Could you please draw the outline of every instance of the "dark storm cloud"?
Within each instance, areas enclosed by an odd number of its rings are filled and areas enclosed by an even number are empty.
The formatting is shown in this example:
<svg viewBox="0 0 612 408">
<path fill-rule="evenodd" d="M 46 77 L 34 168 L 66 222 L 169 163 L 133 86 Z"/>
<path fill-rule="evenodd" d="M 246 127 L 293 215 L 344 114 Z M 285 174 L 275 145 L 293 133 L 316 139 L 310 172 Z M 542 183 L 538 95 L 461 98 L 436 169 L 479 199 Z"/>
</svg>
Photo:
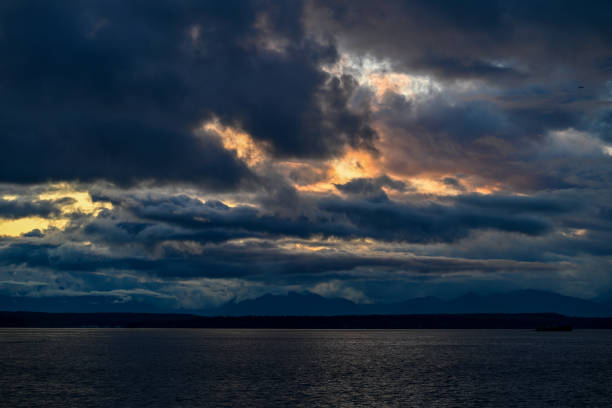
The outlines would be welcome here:
<svg viewBox="0 0 612 408">
<path fill-rule="evenodd" d="M 347 237 L 355 233 L 354 227 L 335 222 L 322 214 L 311 216 L 297 214 L 291 217 L 267 213 L 254 207 L 246 206 L 229 207 L 217 201 L 208 201 L 203 203 L 199 200 L 184 196 L 177 196 L 146 200 L 140 200 L 128 206 L 129 210 L 136 216 L 142 219 L 166 223 L 202 233 L 206 236 L 217 233 L 220 238 L 225 234 L 229 237 L 239 238 L 245 236 L 261 237 L 266 236 L 278 237 L 291 236 L 306 238 L 315 235 Z"/>
<path fill-rule="evenodd" d="M 401 241 L 418 243 L 451 242 L 457 241 L 468 236 L 470 231 L 480 229 L 493 229 L 503 231 L 515 232 L 530 235 L 540 235 L 549 232 L 552 226 L 549 221 L 527 216 L 512 216 L 494 212 L 478 211 L 459 206 L 448 206 L 433 204 L 425 206 L 401 205 L 389 201 L 385 202 L 328 200 L 323 205 L 323 209 L 338 216 L 344 216 L 363 236 L 392 241 Z"/>
<path fill-rule="evenodd" d="M 33 216 L 48 217 L 55 217 L 61 214 L 61 206 L 72 204 L 74 200 L 70 198 L 65 198 L 57 200 L 25 200 L 21 198 L 12 200 L 0 199 L 0 218 L 10 219 L 14 219 Z"/>
<path fill-rule="evenodd" d="M 405 182 L 393 179 L 386 175 L 383 175 L 376 178 L 355 178 L 344 184 L 335 184 L 335 187 L 340 191 L 346 194 L 368 197 L 377 196 L 387 196 L 383 190 L 382 187 L 387 187 L 400 192 L 404 192 L 410 188 Z"/>
<path fill-rule="evenodd" d="M 464 191 L 466 190 L 465 186 L 463 186 L 460 180 L 456 178 L 452 177 L 446 177 L 442 179 L 442 182 L 446 185 L 456 190 L 460 191 Z"/>
<path fill-rule="evenodd" d="M 457 203 L 480 208 L 500 211 L 506 213 L 537 213 L 547 215 L 551 215 L 579 210 L 584 205 L 575 197 L 553 197 L 519 196 L 487 195 L 471 194 L 459 196 L 456 201 Z"/>
<path fill-rule="evenodd" d="M 593 131 L 599 135 L 602 139 L 608 142 L 612 142 L 612 110 L 602 113 L 598 120 L 594 121 L 593 127 Z M 610 90 L 612 93 L 612 82 L 610 85 Z M 611 72 L 610 76 L 612 76 L 612 69 L 609 71 Z"/>
<path fill-rule="evenodd" d="M 606 62 L 611 57 L 607 45 L 612 38 L 612 30 L 609 19 L 612 9 L 610 2 L 600 1 L 586 3 L 578 1 L 503 1 L 475 0 L 460 2 L 449 0 L 423 1 L 340 1 L 315 3 L 311 8 L 312 25 L 320 29 L 325 28 L 351 50 L 390 60 L 396 65 L 411 71 L 415 70 L 449 79 L 466 78 L 480 78 L 494 81 L 505 80 L 521 80 L 533 75 L 544 77 L 550 74 L 550 69 L 571 68 L 581 75 L 568 80 L 597 80 L 585 74 L 589 73 L 607 77 Z"/>
<path fill-rule="evenodd" d="M 127 184 L 142 179 L 192 181 L 213 189 L 232 189 L 253 178 L 248 169 L 231 152 L 225 151 L 216 139 L 202 135 L 196 138 L 192 132 L 204 121 L 217 116 L 223 123 L 242 127 L 256 139 L 266 141 L 275 154 L 287 156 L 328 156 L 340 152 L 344 145 L 371 147 L 376 135 L 365 117 L 348 111 L 347 101 L 357 85 L 349 76 L 333 80 L 319 68 L 320 63 L 333 61 L 338 55 L 332 46 L 321 46 L 305 38 L 301 25 L 302 4 L 298 2 L 272 3 L 263 2 L 167 1 L 126 3 L 118 1 L 68 2 L 55 3 L 24 1 L 0 5 L 0 84 L 2 91 L 0 102 L 0 149 L 3 153 L 0 169 L 1 181 L 36 182 L 48 180 L 86 180 L 104 179 Z"/>
<path fill-rule="evenodd" d="M 48 268 L 54 271 L 75 273 L 108 270 L 125 270 L 148 275 L 169 278 L 246 278 L 256 280 L 287 283 L 316 279 L 317 275 L 330 275 L 335 278 L 350 279 L 350 275 L 338 274 L 359 270 L 362 277 L 380 277 L 381 272 L 393 274 L 409 273 L 430 274 L 441 274 L 461 272 L 480 272 L 493 273 L 505 271 L 548 271 L 566 268 L 566 265 L 552 263 L 457 259 L 438 257 L 412 257 L 390 256 L 385 257 L 342 253 L 290 253 L 271 246 L 254 245 L 245 247 L 229 245 L 209 248 L 198 254 L 188 254 L 170 246 L 164 248 L 165 256 L 161 259 L 93 253 L 86 247 L 77 248 L 58 245 L 13 244 L 0 249 L 0 266 L 23 265 L 33 268 Z M 96 280 L 95 276 L 80 275 L 83 279 Z"/>
<path fill-rule="evenodd" d="M 29 238 L 40 238 L 44 236 L 40 230 L 39 229 L 35 229 L 27 233 L 23 234 L 24 237 Z"/>
<path fill-rule="evenodd" d="M 429 73 L 433 73 L 443 77 L 470 78 L 485 78 L 493 80 L 503 78 L 517 79 L 524 78 L 526 75 L 518 70 L 510 67 L 500 66 L 492 62 L 477 59 L 456 57 L 437 55 L 427 55 L 415 62 L 415 67 Z"/>
<path fill-rule="evenodd" d="M 385 196 L 379 198 L 370 196 L 347 199 L 327 198 L 313 201 L 314 209 L 308 213 L 286 216 L 247 206 L 229 207 L 218 201 L 205 202 L 185 196 L 175 196 L 127 200 L 122 206 L 142 222 L 114 221 L 112 216 L 100 216 L 85 227 L 85 233 L 97 236 L 103 240 L 122 242 L 136 241 L 149 244 L 166 240 L 191 240 L 201 242 L 223 242 L 228 240 L 248 237 L 259 238 L 280 238 L 285 237 L 308 238 L 316 237 L 359 238 L 373 238 L 378 240 L 417 243 L 454 242 L 467 237 L 471 231 L 489 229 L 531 235 L 544 235 L 552 230 L 552 222 L 547 218 L 561 211 L 569 211 L 561 204 L 556 204 L 543 199 L 514 199 L 510 197 L 495 198 L 474 196 L 460 197 L 444 205 L 438 204 L 419 205 L 394 202 Z"/>
<path fill-rule="evenodd" d="M 239 279 L 246 285 L 267 285 L 279 287 L 286 285 L 314 285 L 332 279 L 352 287 L 357 282 L 413 279 L 415 275 L 432 276 L 488 274 L 535 277 L 575 269 L 576 265 L 563 261 L 565 256 L 606 255 L 609 251 L 601 239 L 607 232 L 570 238 L 556 233 L 552 226 L 566 222 L 564 218 L 590 211 L 584 219 L 599 215 L 597 202 L 585 206 L 573 205 L 574 195 L 534 197 L 488 196 L 468 195 L 445 198 L 445 204 L 410 204 L 384 200 L 326 198 L 313 200 L 317 211 L 303 216 L 287 217 L 246 206 L 231 207 L 217 200 L 202 201 L 182 195 L 147 195 L 140 197 L 126 191 L 116 190 L 104 198 L 113 200 L 114 208 L 103 211 L 92 221 L 63 234 L 59 242 L 48 233 L 43 237 L 22 237 L 19 242 L 8 242 L 0 248 L 0 264 L 5 270 L 19 268 L 42 271 L 51 275 L 61 274 L 83 294 L 91 288 L 124 288 L 126 284 L 116 280 L 125 273 L 135 279 L 160 279 L 167 291 L 181 279 Z M 416 256 L 382 241 L 447 245 L 456 253 L 447 250 L 433 256 Z M 348 239 L 370 237 L 379 240 L 368 252 L 352 251 Z M 498 238 L 483 241 L 486 246 L 477 250 L 470 249 L 470 233 L 484 231 Z M 295 251 L 285 248 L 294 240 L 307 244 L 329 248 L 321 251 Z M 525 253 L 524 242 L 531 242 L 531 254 Z M 496 244 L 496 239 L 503 239 L 504 245 Z M 301 239 L 316 238 L 310 243 Z M 328 241 L 324 237 L 342 238 Z"/>
</svg>

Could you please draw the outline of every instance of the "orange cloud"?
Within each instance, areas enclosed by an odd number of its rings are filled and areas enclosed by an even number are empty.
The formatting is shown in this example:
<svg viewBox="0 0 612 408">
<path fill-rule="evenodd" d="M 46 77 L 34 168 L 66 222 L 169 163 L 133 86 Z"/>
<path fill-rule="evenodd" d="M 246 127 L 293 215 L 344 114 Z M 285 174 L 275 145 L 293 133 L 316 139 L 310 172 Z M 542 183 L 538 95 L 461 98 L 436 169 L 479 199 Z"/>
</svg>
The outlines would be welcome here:
<svg viewBox="0 0 612 408">
<path fill-rule="evenodd" d="M 257 166 L 266 160 L 267 155 L 265 150 L 261 143 L 255 142 L 249 134 L 239 129 L 229 126 L 224 126 L 217 120 L 213 120 L 205 123 L 202 127 L 203 130 L 214 133 L 219 136 L 225 149 L 235 151 L 237 156 L 249 166 Z"/>
</svg>

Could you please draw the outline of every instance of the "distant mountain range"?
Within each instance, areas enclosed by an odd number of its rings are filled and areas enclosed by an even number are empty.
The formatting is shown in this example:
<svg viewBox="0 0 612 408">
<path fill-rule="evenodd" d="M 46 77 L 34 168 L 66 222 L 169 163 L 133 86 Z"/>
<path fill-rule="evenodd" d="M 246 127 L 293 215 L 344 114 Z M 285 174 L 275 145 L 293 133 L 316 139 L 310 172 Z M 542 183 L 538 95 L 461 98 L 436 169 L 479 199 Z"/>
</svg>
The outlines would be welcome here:
<svg viewBox="0 0 612 408">
<path fill-rule="evenodd" d="M 612 317 L 612 303 L 596 302 L 545 291 L 533 290 L 517 290 L 515 291 L 482 295 L 471 293 L 446 301 L 436 297 L 414 298 L 403 302 L 371 304 L 358 304 L 345 299 L 323 297 L 313 293 L 300 293 L 292 292 L 286 295 L 265 295 L 255 299 L 228 303 L 219 308 L 203 311 L 201 314 L 223 316 L 299 316 L 316 315 L 320 316 L 384 314 L 388 315 L 409 314 L 454 314 L 477 313 L 557 313 L 569 316 Z"/>
<path fill-rule="evenodd" d="M 360 304 L 341 298 L 326 298 L 310 292 L 299 293 L 291 292 L 286 295 L 265 295 L 258 298 L 236 302 L 231 301 L 217 308 L 200 310 L 182 309 L 173 309 L 167 305 L 153 304 L 145 300 L 133 299 L 120 303 L 115 302 L 112 297 L 104 296 L 89 297 L 85 296 L 74 297 L 60 296 L 49 298 L 15 297 L 0 296 L 0 310 L 9 311 L 29 311 L 63 313 L 125 313 L 185 313 L 209 316 L 323 316 L 356 315 L 445 314 L 487 313 L 556 313 L 568 316 L 599 317 L 612 317 L 612 302 L 601 302 L 566 296 L 551 292 L 535 290 L 515 290 L 517 291 L 495 293 L 486 295 L 471 293 L 449 300 L 445 300 L 435 297 L 422 297 L 394 303 Z"/>
</svg>

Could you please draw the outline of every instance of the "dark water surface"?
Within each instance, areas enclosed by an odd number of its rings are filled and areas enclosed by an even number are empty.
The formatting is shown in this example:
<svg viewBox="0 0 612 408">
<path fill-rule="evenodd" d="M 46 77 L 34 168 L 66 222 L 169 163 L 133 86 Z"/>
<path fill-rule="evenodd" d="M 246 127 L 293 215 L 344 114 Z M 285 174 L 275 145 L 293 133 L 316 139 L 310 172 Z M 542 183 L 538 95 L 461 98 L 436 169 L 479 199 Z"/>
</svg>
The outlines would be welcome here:
<svg viewBox="0 0 612 408">
<path fill-rule="evenodd" d="M 569 333 L 548 333 L 508 330 L 417 330 L 395 331 L 176 329 L 0 329 L 0 405 L 4 407 L 193 407 L 238 406 L 401 406 L 450 407 L 464 406 L 515 407 L 612 407 L 612 331 L 579 330 Z"/>
</svg>

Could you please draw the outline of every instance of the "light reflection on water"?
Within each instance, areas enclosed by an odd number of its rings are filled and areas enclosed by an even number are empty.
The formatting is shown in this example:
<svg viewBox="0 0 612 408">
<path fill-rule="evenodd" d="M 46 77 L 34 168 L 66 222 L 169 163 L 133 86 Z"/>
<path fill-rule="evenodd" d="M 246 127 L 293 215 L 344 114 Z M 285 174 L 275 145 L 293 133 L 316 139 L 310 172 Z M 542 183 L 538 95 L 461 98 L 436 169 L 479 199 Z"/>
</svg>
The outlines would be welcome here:
<svg viewBox="0 0 612 408">
<path fill-rule="evenodd" d="M 0 329 L 0 406 L 13 407 L 175 407 L 226 406 L 429 406 L 445 407 L 466 406 L 516 407 L 612 406 L 612 331 L 579 330 L 569 333 L 543 333 L 509 330 L 416 330 L 394 331 L 325 330 L 141 329 Z"/>
</svg>

